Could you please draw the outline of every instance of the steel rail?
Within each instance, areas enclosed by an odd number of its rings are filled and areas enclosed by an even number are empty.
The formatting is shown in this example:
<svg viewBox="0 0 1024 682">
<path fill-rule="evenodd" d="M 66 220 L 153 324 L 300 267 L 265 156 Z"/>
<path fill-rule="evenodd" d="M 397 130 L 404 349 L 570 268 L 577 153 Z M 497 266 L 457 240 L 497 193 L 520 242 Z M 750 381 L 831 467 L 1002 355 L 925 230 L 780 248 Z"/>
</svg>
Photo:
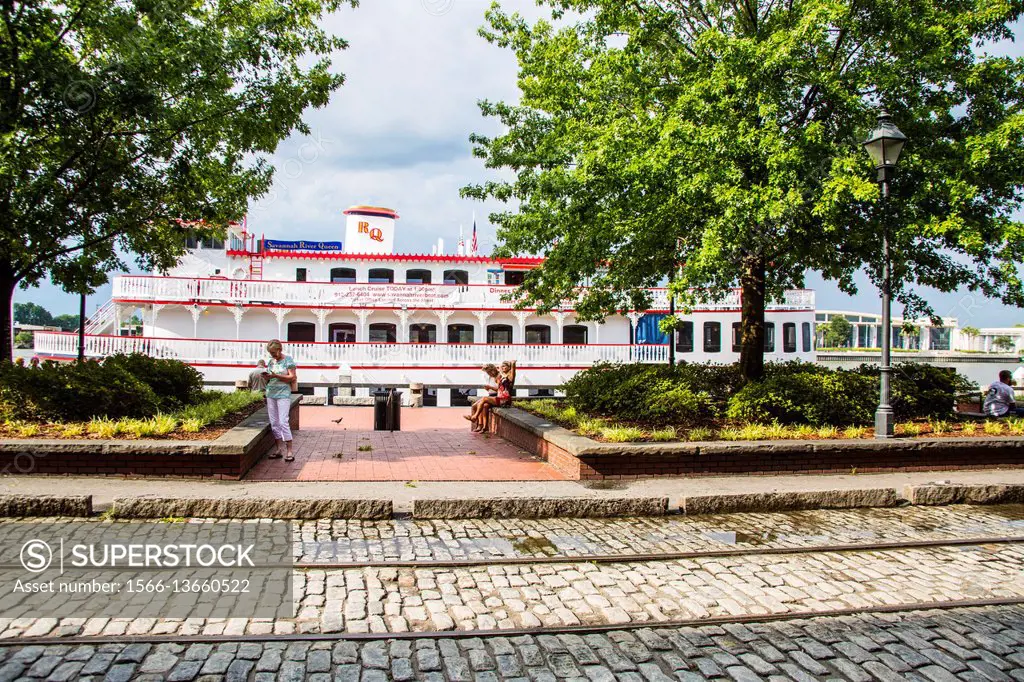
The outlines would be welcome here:
<svg viewBox="0 0 1024 682">
<path fill-rule="evenodd" d="M 599 554 L 574 556 L 564 555 L 497 557 L 474 559 L 415 560 L 408 561 L 397 559 L 358 561 L 274 562 L 258 563 L 250 569 L 257 570 L 293 569 L 298 570 L 337 570 L 394 568 L 433 569 L 509 565 L 594 563 L 599 564 L 687 560 L 707 558 L 725 558 L 729 557 L 884 551 L 945 547 L 1017 544 L 1024 542 L 1024 536 L 996 536 L 987 537 L 932 539 L 853 544 L 819 545 L 792 547 L 759 547 L 652 553 Z M 81 570 L 94 571 L 98 569 L 110 571 L 168 571 L 168 566 L 123 566 L 107 567 L 85 566 L 65 566 L 65 571 Z M 19 563 L 0 563 L 0 570 L 15 570 L 23 567 Z"/>
<path fill-rule="evenodd" d="M 310 569 L 403 568 L 448 568 L 505 565 L 582 563 L 634 563 L 648 561 L 667 561 L 691 559 L 768 555 L 792 555 L 814 553 L 832 553 L 897 550 L 949 546 L 965 546 L 995 544 L 1015 544 L 1024 542 L 1024 536 L 998 536 L 990 537 L 935 539 L 854 544 L 823 545 L 794 547 L 761 547 L 683 551 L 677 552 L 602 554 L 571 556 L 564 555 L 500 557 L 474 559 L 417 560 L 407 561 L 397 560 L 329 562 L 323 561 L 294 563 L 293 568 L 305 570 Z"/>
<path fill-rule="evenodd" d="M 660 630 L 733 624 L 744 624 L 852 616 L 867 614 L 902 613 L 922 611 L 1023 605 L 1024 597 L 999 597 L 975 599 L 879 605 L 868 607 L 753 615 L 747 614 L 620 624 L 594 624 L 567 626 L 478 630 L 461 630 L 371 633 L 365 632 L 217 635 L 153 635 L 41 636 L 0 639 L 0 648 L 11 647 L 62 645 L 201 643 L 321 641 L 375 641 L 429 639 L 457 639 L 575 634 L 589 634 L 646 629 Z"/>
</svg>

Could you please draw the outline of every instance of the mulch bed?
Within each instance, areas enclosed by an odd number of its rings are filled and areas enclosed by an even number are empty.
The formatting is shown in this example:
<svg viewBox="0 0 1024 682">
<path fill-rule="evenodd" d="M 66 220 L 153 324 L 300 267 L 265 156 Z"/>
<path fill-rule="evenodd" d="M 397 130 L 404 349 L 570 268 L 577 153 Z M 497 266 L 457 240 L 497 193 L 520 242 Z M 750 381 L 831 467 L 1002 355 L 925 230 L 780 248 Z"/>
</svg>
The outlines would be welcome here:
<svg viewBox="0 0 1024 682">
<path fill-rule="evenodd" d="M 212 423 L 195 433 L 188 433 L 177 430 L 165 436 L 153 436 L 142 438 L 135 438 L 127 434 L 119 434 L 111 438 L 107 438 L 85 432 L 76 436 L 65 436 L 61 427 L 48 424 L 38 424 L 40 430 L 36 435 L 26 437 L 0 423 L 0 439 L 50 439 L 73 440 L 134 440 L 157 441 L 169 440 L 186 441 L 197 441 L 214 440 L 239 424 L 265 405 L 264 401 L 255 401 L 249 405 Z"/>
</svg>

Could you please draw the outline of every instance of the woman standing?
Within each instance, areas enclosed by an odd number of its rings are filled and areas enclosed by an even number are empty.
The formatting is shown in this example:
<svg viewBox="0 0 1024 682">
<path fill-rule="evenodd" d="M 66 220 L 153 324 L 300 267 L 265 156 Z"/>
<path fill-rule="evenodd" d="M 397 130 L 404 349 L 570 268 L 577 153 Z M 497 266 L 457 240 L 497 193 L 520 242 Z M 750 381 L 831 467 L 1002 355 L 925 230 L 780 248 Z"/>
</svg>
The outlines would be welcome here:
<svg viewBox="0 0 1024 682">
<path fill-rule="evenodd" d="M 292 384 L 296 378 L 296 364 L 291 357 L 283 353 L 281 341 L 274 339 L 267 344 L 267 350 L 271 358 L 264 375 L 267 380 L 266 387 L 266 398 L 269 419 L 276 443 L 276 451 L 268 455 L 268 459 L 276 459 L 282 456 L 282 441 L 286 449 L 285 461 L 290 462 L 294 460 L 292 445 L 292 436 L 289 422 Z"/>
</svg>

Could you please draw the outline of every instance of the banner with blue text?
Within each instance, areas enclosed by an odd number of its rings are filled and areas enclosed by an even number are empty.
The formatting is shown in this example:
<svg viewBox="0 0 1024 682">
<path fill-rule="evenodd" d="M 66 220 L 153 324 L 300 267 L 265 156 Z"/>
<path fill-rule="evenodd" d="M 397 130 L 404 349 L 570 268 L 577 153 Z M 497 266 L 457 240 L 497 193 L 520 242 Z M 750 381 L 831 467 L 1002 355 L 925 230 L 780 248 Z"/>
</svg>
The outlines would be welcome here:
<svg viewBox="0 0 1024 682">
<path fill-rule="evenodd" d="M 266 239 L 263 243 L 266 250 L 287 250 L 310 251 L 323 251 L 338 252 L 342 251 L 342 242 L 338 241 L 290 241 L 272 240 Z"/>
</svg>

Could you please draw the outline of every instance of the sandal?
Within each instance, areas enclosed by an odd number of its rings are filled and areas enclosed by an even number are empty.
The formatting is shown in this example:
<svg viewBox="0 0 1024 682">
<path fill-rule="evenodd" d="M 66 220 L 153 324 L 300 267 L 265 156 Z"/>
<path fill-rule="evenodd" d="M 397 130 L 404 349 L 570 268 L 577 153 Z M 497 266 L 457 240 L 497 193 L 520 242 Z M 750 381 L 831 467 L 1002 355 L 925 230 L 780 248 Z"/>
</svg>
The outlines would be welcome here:
<svg viewBox="0 0 1024 682">
<path fill-rule="evenodd" d="M 267 459 L 279 459 L 283 456 L 278 452 L 274 452 L 267 455 Z"/>
<path fill-rule="evenodd" d="M 294 456 L 292 455 L 287 455 L 284 457 L 284 461 L 286 462 L 290 462 L 294 461 Z"/>
</svg>

